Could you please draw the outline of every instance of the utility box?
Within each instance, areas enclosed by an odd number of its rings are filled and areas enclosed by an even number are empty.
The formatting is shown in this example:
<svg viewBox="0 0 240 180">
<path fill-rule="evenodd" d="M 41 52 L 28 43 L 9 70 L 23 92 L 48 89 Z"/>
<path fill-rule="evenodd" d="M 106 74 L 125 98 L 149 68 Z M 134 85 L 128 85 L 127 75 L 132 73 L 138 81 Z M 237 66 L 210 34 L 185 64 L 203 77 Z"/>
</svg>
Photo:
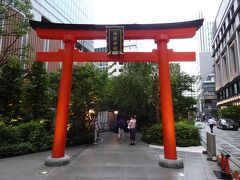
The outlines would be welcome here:
<svg viewBox="0 0 240 180">
<path fill-rule="evenodd" d="M 206 131 L 207 143 L 207 153 L 210 158 L 215 157 L 216 157 L 216 142 L 215 135 L 211 133 L 207 132 Z"/>
</svg>

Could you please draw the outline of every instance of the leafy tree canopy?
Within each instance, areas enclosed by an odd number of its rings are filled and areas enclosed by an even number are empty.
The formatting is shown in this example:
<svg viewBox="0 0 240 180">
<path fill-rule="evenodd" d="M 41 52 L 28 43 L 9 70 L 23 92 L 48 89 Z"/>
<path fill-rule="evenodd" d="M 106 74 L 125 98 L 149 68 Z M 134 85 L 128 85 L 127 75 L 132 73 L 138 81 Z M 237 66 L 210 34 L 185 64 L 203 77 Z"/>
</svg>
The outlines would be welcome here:
<svg viewBox="0 0 240 180">
<path fill-rule="evenodd" d="M 24 44 L 21 42 L 24 35 L 30 30 L 29 21 L 32 17 L 31 10 L 31 0 L 1 0 L 0 3 L 0 35 L 2 42 L 2 47 L 0 53 L 0 67 L 1 67 L 6 64 L 9 58 L 14 55 L 18 57 L 22 56 L 22 59 L 24 59 L 26 55 L 27 50 L 29 47 L 26 43 Z"/>
</svg>

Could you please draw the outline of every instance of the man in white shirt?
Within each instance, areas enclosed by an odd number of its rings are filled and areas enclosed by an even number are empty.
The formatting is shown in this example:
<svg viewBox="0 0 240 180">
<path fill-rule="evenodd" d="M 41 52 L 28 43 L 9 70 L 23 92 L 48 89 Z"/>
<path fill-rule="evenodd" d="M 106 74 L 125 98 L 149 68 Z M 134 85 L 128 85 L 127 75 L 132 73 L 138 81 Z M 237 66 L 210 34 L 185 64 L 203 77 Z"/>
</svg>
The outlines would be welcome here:
<svg viewBox="0 0 240 180">
<path fill-rule="evenodd" d="M 213 132 L 213 128 L 215 124 L 216 126 L 216 122 L 213 118 L 209 117 L 208 123 L 210 127 L 211 131 L 212 134 Z"/>
</svg>

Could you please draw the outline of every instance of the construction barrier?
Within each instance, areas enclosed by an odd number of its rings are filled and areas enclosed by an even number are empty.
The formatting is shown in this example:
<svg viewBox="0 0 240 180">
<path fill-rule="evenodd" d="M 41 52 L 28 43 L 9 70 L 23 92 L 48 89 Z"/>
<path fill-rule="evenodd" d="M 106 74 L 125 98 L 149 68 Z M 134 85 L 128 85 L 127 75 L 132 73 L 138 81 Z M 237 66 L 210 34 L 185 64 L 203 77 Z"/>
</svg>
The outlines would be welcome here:
<svg viewBox="0 0 240 180">
<path fill-rule="evenodd" d="M 221 159 L 220 163 L 222 172 L 223 173 L 228 177 L 231 176 L 229 166 L 229 162 L 230 154 L 226 151 L 223 149 L 219 149 L 219 150 L 221 154 Z"/>
<path fill-rule="evenodd" d="M 240 180 L 240 173 L 239 172 L 235 170 L 233 174 L 233 180 Z"/>
</svg>

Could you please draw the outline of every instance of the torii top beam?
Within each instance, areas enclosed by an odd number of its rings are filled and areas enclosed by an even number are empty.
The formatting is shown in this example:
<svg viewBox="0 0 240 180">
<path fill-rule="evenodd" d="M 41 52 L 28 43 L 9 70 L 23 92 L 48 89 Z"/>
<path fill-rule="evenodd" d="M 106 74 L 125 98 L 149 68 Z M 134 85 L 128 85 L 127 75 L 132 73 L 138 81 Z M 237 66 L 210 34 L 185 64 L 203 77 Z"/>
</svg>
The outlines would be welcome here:
<svg viewBox="0 0 240 180">
<path fill-rule="evenodd" d="M 113 26 L 124 26 L 124 39 L 157 39 L 159 35 L 163 34 L 167 35 L 168 39 L 190 38 L 194 36 L 197 30 L 201 27 L 203 23 L 203 18 L 198 20 L 181 22 L 173 23 L 149 24 L 118 24 Z M 69 24 L 51 23 L 34 21 L 30 21 L 31 27 L 35 29 L 39 37 L 45 39 L 53 39 L 64 40 L 66 37 L 66 35 L 71 35 L 72 41 L 81 40 L 106 39 L 106 27 L 111 25 L 77 24 Z M 105 53 L 95 52 L 88 53 L 75 50 L 74 53 L 74 61 L 86 61 L 90 62 L 101 61 L 117 61 L 122 62 L 129 61 L 144 61 L 153 62 L 157 61 L 157 53 L 155 50 L 151 53 L 143 52 L 125 52 L 124 55 L 114 56 L 110 56 Z M 63 50 L 59 50 L 58 52 L 37 52 L 36 61 L 63 61 Z M 171 50 L 169 50 L 169 61 L 195 61 L 195 52 L 174 52 Z"/>
<path fill-rule="evenodd" d="M 169 39 L 173 39 L 192 38 L 195 34 L 197 30 L 201 27 L 203 23 L 203 19 L 198 20 L 172 23 L 148 24 L 114 24 L 116 25 L 104 24 L 99 25 L 91 24 L 73 24 L 51 23 L 34 21 L 30 21 L 31 27 L 35 29 L 39 37 L 44 39 L 63 39 L 66 34 L 70 34 L 74 36 L 78 40 L 91 40 L 106 39 L 106 26 L 124 26 L 124 38 L 129 40 L 134 39 L 155 39 L 159 34 L 163 34 L 167 35 Z M 56 33 L 56 29 L 58 30 Z"/>
</svg>

